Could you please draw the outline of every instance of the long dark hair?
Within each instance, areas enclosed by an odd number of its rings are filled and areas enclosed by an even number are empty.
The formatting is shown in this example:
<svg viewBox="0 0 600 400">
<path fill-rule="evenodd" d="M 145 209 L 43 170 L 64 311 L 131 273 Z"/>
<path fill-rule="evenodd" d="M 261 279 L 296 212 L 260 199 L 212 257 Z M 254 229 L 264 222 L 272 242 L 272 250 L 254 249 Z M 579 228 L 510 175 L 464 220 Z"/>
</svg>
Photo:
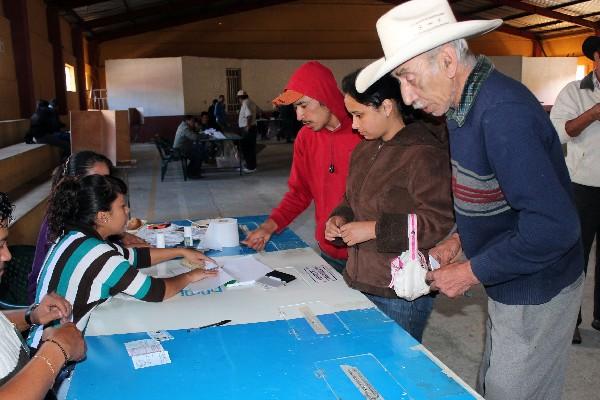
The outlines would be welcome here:
<svg viewBox="0 0 600 400">
<path fill-rule="evenodd" d="M 94 229 L 97 213 L 101 211 L 111 211 L 111 205 L 119 194 L 126 195 L 127 191 L 126 184 L 118 178 L 110 176 L 90 175 L 79 178 L 64 177 L 52 192 L 48 210 L 48 224 L 49 228 L 48 235 L 49 240 L 53 241 L 63 235 L 67 225 L 72 224 L 85 226 Z"/>
<path fill-rule="evenodd" d="M 0 228 L 8 228 L 8 227 L 13 219 L 14 204 L 10 200 L 7 194 L 3 192 L 0 192 Z"/>
<path fill-rule="evenodd" d="M 408 124 L 415 121 L 419 116 L 416 110 L 409 106 L 405 105 L 402 99 L 399 82 L 391 76 L 387 74 L 374 83 L 363 93 L 359 93 L 356 89 L 355 84 L 357 77 L 361 70 L 359 68 L 342 79 L 342 89 L 343 93 L 349 95 L 358 102 L 364 105 L 379 108 L 382 104 L 384 100 L 389 99 L 395 102 L 405 123 Z"/>
<path fill-rule="evenodd" d="M 91 151 L 79 151 L 81 152 L 74 153 L 69 156 L 64 163 L 58 166 L 54 171 L 52 179 L 52 187 L 56 187 L 63 177 L 80 177 L 88 174 L 91 168 L 97 163 L 104 163 L 108 168 L 110 172 L 110 175 L 114 175 L 114 166 L 110 159 L 101 154 Z"/>
</svg>

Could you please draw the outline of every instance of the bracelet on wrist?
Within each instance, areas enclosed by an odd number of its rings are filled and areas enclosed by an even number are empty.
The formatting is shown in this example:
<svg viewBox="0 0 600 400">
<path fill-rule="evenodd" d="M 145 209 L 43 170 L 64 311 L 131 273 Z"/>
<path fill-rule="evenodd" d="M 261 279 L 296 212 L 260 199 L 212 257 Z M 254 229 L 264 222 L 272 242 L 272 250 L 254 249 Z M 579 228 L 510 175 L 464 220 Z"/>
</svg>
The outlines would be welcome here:
<svg viewBox="0 0 600 400">
<path fill-rule="evenodd" d="M 54 367 L 48 358 L 44 356 L 37 354 L 33 356 L 33 359 L 40 359 L 44 361 L 46 361 L 45 362 L 52 373 L 54 375 L 56 375 L 56 371 Z"/>
<path fill-rule="evenodd" d="M 68 354 L 62 345 L 57 341 L 53 339 L 48 339 L 43 342 L 49 342 L 55 344 L 61 351 L 64 357 L 64 364 L 68 363 L 70 359 L 69 355 Z"/>
<path fill-rule="evenodd" d="M 24 315 L 24 319 L 27 324 L 31 326 L 36 325 L 31 319 L 31 316 L 33 312 L 39 305 L 39 303 L 32 304 L 34 305 L 29 306 Z"/>
</svg>

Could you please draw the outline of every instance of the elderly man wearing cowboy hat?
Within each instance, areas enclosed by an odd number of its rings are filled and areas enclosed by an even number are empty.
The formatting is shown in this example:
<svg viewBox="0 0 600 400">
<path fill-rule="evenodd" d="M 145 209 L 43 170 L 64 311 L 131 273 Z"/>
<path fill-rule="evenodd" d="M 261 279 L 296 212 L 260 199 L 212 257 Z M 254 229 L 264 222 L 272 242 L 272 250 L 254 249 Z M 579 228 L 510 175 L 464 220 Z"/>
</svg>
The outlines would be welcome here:
<svg viewBox="0 0 600 400">
<path fill-rule="evenodd" d="M 588 58 L 594 61 L 595 69 L 580 81 L 574 81 L 566 85 L 559 94 L 552 109 L 550 117 L 559 135 L 561 142 L 567 145 L 566 163 L 570 174 L 576 205 L 579 213 L 584 251 L 584 267 L 586 271 L 591 247 L 595 237 L 600 238 L 600 84 L 600 36 L 590 36 L 582 43 L 582 52 Z M 600 331 L 600 263 L 598 259 L 600 248 L 597 243 L 596 249 L 594 305 L 592 327 Z M 580 310 L 573 338 L 573 343 L 581 343 L 581 338 L 578 327 L 582 322 Z"/>
<path fill-rule="evenodd" d="M 538 101 L 526 87 L 495 70 L 488 58 L 471 54 L 464 39 L 488 32 L 501 25 L 501 20 L 457 22 L 446 0 L 412 0 L 394 8 L 378 20 L 377 29 L 385 56 L 364 69 L 357 79 L 357 90 L 362 91 L 382 76 L 391 72 L 399 81 L 405 103 L 437 116 L 446 115 L 449 130 L 453 179 L 452 183 L 457 232 L 429 252 L 442 263 L 441 268 L 427 273 L 431 288 L 452 297 L 461 295 L 474 285 L 481 283 L 489 296 L 486 341 L 477 390 L 489 400 L 560 399 L 562 392 L 568 353 L 582 292 L 583 274 L 583 258 L 578 218 L 573 199 L 570 181 L 557 133 Z"/>
</svg>

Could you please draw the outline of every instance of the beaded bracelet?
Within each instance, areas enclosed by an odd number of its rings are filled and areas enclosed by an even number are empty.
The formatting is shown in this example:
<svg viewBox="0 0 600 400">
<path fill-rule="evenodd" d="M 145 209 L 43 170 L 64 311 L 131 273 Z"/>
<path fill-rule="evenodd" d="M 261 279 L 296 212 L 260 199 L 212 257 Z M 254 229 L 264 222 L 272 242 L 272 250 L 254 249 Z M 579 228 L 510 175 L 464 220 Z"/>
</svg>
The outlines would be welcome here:
<svg viewBox="0 0 600 400">
<path fill-rule="evenodd" d="M 53 366 L 49 360 L 49 359 L 44 356 L 37 354 L 33 356 L 33 360 L 34 359 L 38 358 L 44 360 L 53 375 L 56 375 L 56 372 Z"/>
<path fill-rule="evenodd" d="M 64 362 L 65 364 L 69 361 L 69 357 L 63 346 L 60 343 L 53 339 L 48 339 L 43 342 L 50 342 L 55 344 L 61 351 L 63 355 L 65 360 Z"/>
</svg>

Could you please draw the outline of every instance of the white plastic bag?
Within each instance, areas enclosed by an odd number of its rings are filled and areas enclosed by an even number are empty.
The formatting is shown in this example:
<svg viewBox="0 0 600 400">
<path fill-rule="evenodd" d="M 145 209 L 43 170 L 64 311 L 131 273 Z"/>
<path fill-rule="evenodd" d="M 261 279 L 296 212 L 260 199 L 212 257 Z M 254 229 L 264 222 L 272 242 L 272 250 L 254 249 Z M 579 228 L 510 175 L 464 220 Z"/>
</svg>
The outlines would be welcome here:
<svg viewBox="0 0 600 400">
<path fill-rule="evenodd" d="M 223 150 L 222 155 L 215 157 L 216 163 L 218 168 L 224 168 L 239 167 L 239 157 L 237 149 L 235 145 L 230 141 L 223 141 Z"/>
<path fill-rule="evenodd" d="M 422 253 L 418 250 L 417 227 L 417 216 L 414 214 L 409 214 L 407 227 L 409 248 L 391 262 L 391 272 L 392 278 L 389 287 L 394 289 L 398 297 L 411 301 L 430 292 L 430 288 L 427 284 L 425 280 L 428 269 L 426 260 Z"/>
</svg>

